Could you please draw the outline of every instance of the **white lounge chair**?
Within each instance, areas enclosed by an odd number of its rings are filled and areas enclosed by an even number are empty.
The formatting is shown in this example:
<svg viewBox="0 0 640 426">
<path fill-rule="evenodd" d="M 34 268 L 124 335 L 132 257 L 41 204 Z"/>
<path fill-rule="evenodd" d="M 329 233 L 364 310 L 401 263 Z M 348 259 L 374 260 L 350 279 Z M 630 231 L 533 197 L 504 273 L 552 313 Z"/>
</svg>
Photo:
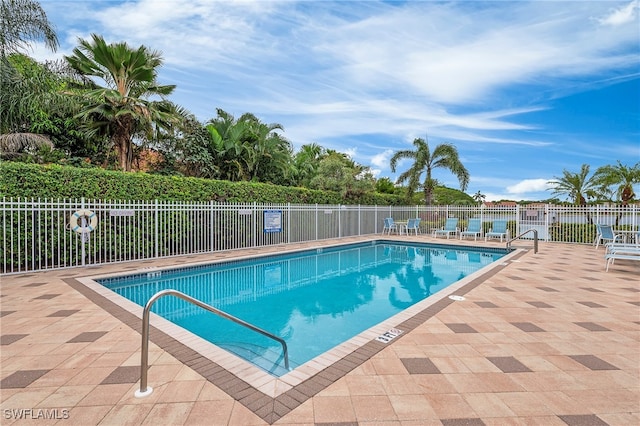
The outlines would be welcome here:
<svg viewBox="0 0 640 426">
<path fill-rule="evenodd" d="M 508 237 L 507 220 L 495 220 L 492 224 L 492 228 L 485 235 L 485 242 L 490 238 L 500 238 L 501 243 L 504 237 L 505 241 Z"/>
<path fill-rule="evenodd" d="M 479 235 L 481 237 L 482 230 L 482 226 L 481 219 L 477 218 L 469 219 L 467 229 L 464 231 L 460 232 L 460 239 L 462 240 L 464 236 L 473 236 L 475 241 Z"/>
<path fill-rule="evenodd" d="M 606 271 L 608 272 L 609 266 L 614 263 L 615 260 L 631 260 L 640 261 L 640 249 L 636 252 L 630 252 L 618 251 L 605 254 L 606 267 Z"/>
<path fill-rule="evenodd" d="M 446 235 L 448 240 L 451 234 L 457 234 L 459 230 L 457 226 L 458 222 L 458 218 L 447 218 L 444 228 L 442 229 L 435 230 L 433 234 L 435 238 L 439 235 Z"/>
<path fill-rule="evenodd" d="M 614 261 L 618 259 L 631 260 L 640 260 L 640 243 L 632 244 L 612 242 L 606 244 L 605 254 L 606 270 L 607 272 L 610 265 L 614 263 Z"/>
</svg>

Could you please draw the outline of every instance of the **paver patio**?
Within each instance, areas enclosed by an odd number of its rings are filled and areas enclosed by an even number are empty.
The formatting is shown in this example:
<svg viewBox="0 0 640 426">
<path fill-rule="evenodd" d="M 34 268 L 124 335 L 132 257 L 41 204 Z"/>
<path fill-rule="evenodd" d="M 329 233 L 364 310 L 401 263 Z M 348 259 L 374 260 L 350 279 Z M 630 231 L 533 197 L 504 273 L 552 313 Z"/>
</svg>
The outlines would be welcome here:
<svg viewBox="0 0 640 426">
<path fill-rule="evenodd" d="M 602 247 L 597 252 L 593 246 L 541 243 L 537 255 L 531 249 L 456 294 L 463 294 L 466 300 L 442 302 L 406 323 L 406 332 L 387 345 L 375 342 L 290 391 L 271 398 L 205 362 L 178 341 L 168 340 L 150 344 L 149 383 L 155 389 L 148 398 L 133 397 L 139 386 L 140 338 L 138 321 L 124 322 L 113 315 L 99 298 L 79 287 L 76 278 L 104 273 L 233 257 L 249 251 L 240 251 L 52 271 L 0 276 L 0 380 L 2 424 L 118 425 L 125 424 L 176 425 L 426 425 L 502 425 L 516 424 L 563 425 L 640 425 L 640 268 L 637 262 L 618 261 L 605 273 Z M 404 236 L 403 240 L 436 241 L 429 236 Z M 254 253 L 283 251 L 281 246 L 250 250 Z M 493 247 L 505 246 L 498 242 L 476 243 Z M 328 245 L 334 241 L 324 241 L 313 245 Z"/>
</svg>

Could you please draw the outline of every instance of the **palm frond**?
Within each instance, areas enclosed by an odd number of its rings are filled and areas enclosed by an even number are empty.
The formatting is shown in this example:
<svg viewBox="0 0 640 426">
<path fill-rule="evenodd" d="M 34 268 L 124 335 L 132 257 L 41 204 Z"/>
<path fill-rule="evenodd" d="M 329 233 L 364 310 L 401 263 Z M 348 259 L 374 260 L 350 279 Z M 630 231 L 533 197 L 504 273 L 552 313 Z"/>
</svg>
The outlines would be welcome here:
<svg viewBox="0 0 640 426">
<path fill-rule="evenodd" d="M 39 149 L 41 147 L 45 146 L 53 150 L 54 146 L 50 139 L 43 135 L 32 133 L 9 133 L 0 135 L 0 153 L 4 154 L 11 153 L 18 153 L 26 151 Z"/>
</svg>

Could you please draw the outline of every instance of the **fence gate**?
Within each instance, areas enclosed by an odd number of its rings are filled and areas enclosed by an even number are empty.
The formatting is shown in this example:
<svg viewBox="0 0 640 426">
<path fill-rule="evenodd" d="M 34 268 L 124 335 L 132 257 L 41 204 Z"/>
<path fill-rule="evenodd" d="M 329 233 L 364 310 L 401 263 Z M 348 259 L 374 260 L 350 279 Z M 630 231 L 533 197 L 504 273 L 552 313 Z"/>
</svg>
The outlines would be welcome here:
<svg viewBox="0 0 640 426">
<path fill-rule="evenodd" d="M 518 208 L 520 209 L 519 226 L 518 233 L 521 234 L 531 229 L 537 230 L 538 235 L 538 239 L 547 241 L 549 238 L 547 231 L 547 224 L 552 222 L 555 218 L 548 218 L 547 209 L 545 205 L 531 205 L 529 206 L 525 206 Z M 530 233 L 523 236 L 522 239 L 534 239 L 534 233 Z M 517 235 L 513 235 L 512 238 Z"/>
</svg>

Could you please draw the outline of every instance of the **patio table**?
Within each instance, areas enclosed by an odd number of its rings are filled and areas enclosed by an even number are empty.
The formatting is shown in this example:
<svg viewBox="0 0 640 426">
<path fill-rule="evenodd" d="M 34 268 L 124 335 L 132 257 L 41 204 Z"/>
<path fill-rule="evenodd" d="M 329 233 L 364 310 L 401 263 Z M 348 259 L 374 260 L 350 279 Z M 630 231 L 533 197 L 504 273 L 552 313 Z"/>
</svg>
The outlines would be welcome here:
<svg viewBox="0 0 640 426">
<path fill-rule="evenodd" d="M 402 234 L 406 232 L 408 233 L 407 228 L 408 221 L 394 221 L 397 226 L 399 235 L 400 234 Z"/>
<path fill-rule="evenodd" d="M 640 241 L 637 241 L 637 236 L 639 231 L 633 230 L 616 230 L 612 231 L 617 235 L 621 235 L 624 243 L 631 242 L 633 242 L 640 243 Z"/>
</svg>

